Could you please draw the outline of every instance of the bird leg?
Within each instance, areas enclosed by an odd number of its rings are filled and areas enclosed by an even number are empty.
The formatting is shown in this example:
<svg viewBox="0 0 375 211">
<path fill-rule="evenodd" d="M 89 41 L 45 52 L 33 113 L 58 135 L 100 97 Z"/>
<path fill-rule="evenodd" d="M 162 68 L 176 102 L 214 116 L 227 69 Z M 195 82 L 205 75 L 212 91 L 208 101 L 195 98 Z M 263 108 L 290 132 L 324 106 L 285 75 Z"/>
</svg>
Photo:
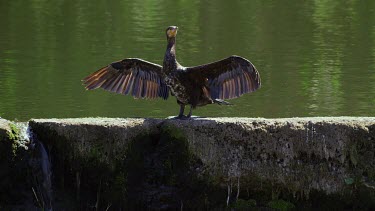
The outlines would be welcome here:
<svg viewBox="0 0 375 211">
<path fill-rule="evenodd" d="M 192 106 L 190 106 L 190 110 L 188 116 L 187 114 L 187 118 L 190 118 L 192 114 Z"/>
<path fill-rule="evenodd" d="M 180 112 L 178 116 L 175 118 L 182 120 L 187 120 L 191 118 L 192 112 L 192 107 L 191 105 L 190 110 L 188 116 L 185 116 L 184 113 L 185 105 L 181 104 L 180 105 Z"/>
<path fill-rule="evenodd" d="M 179 119 L 180 117 L 180 119 L 185 117 L 184 114 L 184 110 L 185 106 L 186 105 L 180 104 L 180 111 L 178 117 Z"/>
</svg>

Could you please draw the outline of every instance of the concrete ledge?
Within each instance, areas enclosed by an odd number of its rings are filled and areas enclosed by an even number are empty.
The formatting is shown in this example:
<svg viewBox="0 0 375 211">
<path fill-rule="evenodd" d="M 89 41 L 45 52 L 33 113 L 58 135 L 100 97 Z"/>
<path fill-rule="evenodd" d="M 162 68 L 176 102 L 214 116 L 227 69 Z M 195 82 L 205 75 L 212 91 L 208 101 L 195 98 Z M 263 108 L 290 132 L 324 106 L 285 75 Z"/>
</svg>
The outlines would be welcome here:
<svg viewBox="0 0 375 211">
<path fill-rule="evenodd" d="M 234 196 L 238 185 L 241 191 L 258 186 L 262 183 L 272 184 L 277 190 L 286 189 L 294 196 L 298 195 L 308 199 L 310 191 L 319 191 L 326 194 L 349 193 L 360 186 L 374 194 L 375 164 L 375 118 L 369 117 L 318 117 L 310 118 L 266 119 L 260 118 L 198 118 L 186 121 L 167 119 L 123 119 L 101 118 L 66 119 L 35 119 L 30 121 L 30 125 L 33 131 L 48 148 L 59 148 L 61 144 L 69 145 L 69 151 L 64 150 L 64 155 L 71 161 L 79 159 L 88 160 L 96 159 L 102 165 L 106 165 L 111 169 L 117 168 L 115 164 L 132 150 L 131 145 L 138 137 L 142 137 L 163 132 L 174 133 L 173 137 L 177 136 L 186 139 L 189 152 L 202 164 L 195 169 L 195 174 L 209 178 L 222 188 L 230 190 Z"/>
<path fill-rule="evenodd" d="M 8 134 L 11 133 L 10 122 L 10 121 L 3 119 L 0 118 L 0 140 L 7 139 L 8 139 Z"/>
</svg>

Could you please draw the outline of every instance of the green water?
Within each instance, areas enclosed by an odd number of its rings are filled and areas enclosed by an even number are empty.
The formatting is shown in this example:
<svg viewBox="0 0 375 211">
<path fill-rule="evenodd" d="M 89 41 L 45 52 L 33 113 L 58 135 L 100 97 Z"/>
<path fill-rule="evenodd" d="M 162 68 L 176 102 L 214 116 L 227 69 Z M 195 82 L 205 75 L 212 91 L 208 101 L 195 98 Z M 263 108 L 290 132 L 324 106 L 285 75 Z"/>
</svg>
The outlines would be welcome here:
<svg viewBox="0 0 375 211">
<path fill-rule="evenodd" d="M 23 120 L 34 118 L 103 116 L 112 117 L 164 117 L 178 114 L 179 109 L 173 96 L 166 101 L 135 100 L 129 96 L 118 95 L 101 90 L 85 91 L 80 80 L 90 73 L 111 62 L 128 57 L 138 57 L 161 65 L 166 45 L 165 28 L 170 25 L 180 26 L 177 41 L 177 58 L 182 65 L 191 66 L 211 62 L 235 54 L 250 59 L 257 67 L 262 77 L 262 88 L 256 92 L 231 101 L 235 106 L 211 105 L 194 110 L 193 115 L 206 116 L 283 117 L 308 116 L 375 116 L 375 1 L 341 0 L 238 1 L 221 0 L 217 1 L 178 0 L 174 1 L 132 0 L 117 1 L 91 0 L 28 0 L 0 1 L 0 116 L 4 118 Z"/>
</svg>

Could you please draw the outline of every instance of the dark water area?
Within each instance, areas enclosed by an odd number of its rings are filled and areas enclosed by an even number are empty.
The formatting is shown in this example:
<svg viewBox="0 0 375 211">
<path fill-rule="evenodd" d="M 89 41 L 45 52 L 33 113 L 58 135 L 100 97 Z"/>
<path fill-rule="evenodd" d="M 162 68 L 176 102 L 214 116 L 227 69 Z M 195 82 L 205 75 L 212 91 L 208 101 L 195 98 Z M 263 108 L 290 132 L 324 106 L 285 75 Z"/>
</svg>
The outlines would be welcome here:
<svg viewBox="0 0 375 211">
<path fill-rule="evenodd" d="M 375 116 L 375 1 L 342 1 L 336 0 L 296 1 L 263 1 L 259 0 L 245 1 L 144 1 L 134 0 L 117 1 L 79 0 L 75 1 L 15 0 L 13 1 L 0 1 L 0 116 L 9 119 L 26 120 L 32 118 L 104 116 L 111 117 L 165 117 L 178 114 L 178 108 L 174 97 L 165 100 L 135 100 L 129 96 L 118 95 L 101 90 L 85 91 L 80 80 L 90 73 L 114 61 L 129 57 L 137 57 L 162 65 L 166 45 L 165 28 L 170 25 L 180 26 L 177 41 L 177 58 L 182 65 L 191 66 L 207 63 L 235 54 L 246 58 L 253 62 L 261 74 L 262 88 L 256 92 L 231 101 L 235 106 L 211 105 L 194 110 L 194 115 L 205 116 L 278 117 L 313 116 Z"/>
</svg>

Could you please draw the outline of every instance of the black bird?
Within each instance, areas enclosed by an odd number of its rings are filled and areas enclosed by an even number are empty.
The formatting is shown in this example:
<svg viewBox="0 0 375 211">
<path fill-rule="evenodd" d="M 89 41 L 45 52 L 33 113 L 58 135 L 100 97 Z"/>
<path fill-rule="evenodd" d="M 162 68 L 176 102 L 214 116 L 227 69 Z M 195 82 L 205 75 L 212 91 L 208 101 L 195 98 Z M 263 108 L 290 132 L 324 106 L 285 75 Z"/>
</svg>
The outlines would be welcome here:
<svg viewBox="0 0 375 211">
<path fill-rule="evenodd" d="M 87 90 L 99 88 L 125 95 L 129 94 L 136 98 L 154 99 L 158 97 L 162 98 L 166 100 L 169 95 L 169 91 L 177 98 L 177 102 L 180 106 L 180 111 L 178 117 L 182 119 L 191 117 L 192 109 L 196 107 L 214 103 L 226 105 L 231 104 L 223 100 L 240 97 L 243 94 L 255 91 L 261 86 L 260 76 L 254 65 L 248 60 L 238 56 L 231 56 L 222 60 L 211 63 L 193 67 L 184 67 L 177 62 L 176 57 L 176 38 L 178 26 L 171 26 L 166 29 L 167 42 L 167 47 L 164 59 L 163 66 L 140 59 L 136 58 L 127 58 L 120 61 L 114 62 L 100 69 L 83 79 L 83 82 Z M 190 111 L 188 115 L 184 117 L 184 109 L 186 105 L 190 105 Z"/>
</svg>

